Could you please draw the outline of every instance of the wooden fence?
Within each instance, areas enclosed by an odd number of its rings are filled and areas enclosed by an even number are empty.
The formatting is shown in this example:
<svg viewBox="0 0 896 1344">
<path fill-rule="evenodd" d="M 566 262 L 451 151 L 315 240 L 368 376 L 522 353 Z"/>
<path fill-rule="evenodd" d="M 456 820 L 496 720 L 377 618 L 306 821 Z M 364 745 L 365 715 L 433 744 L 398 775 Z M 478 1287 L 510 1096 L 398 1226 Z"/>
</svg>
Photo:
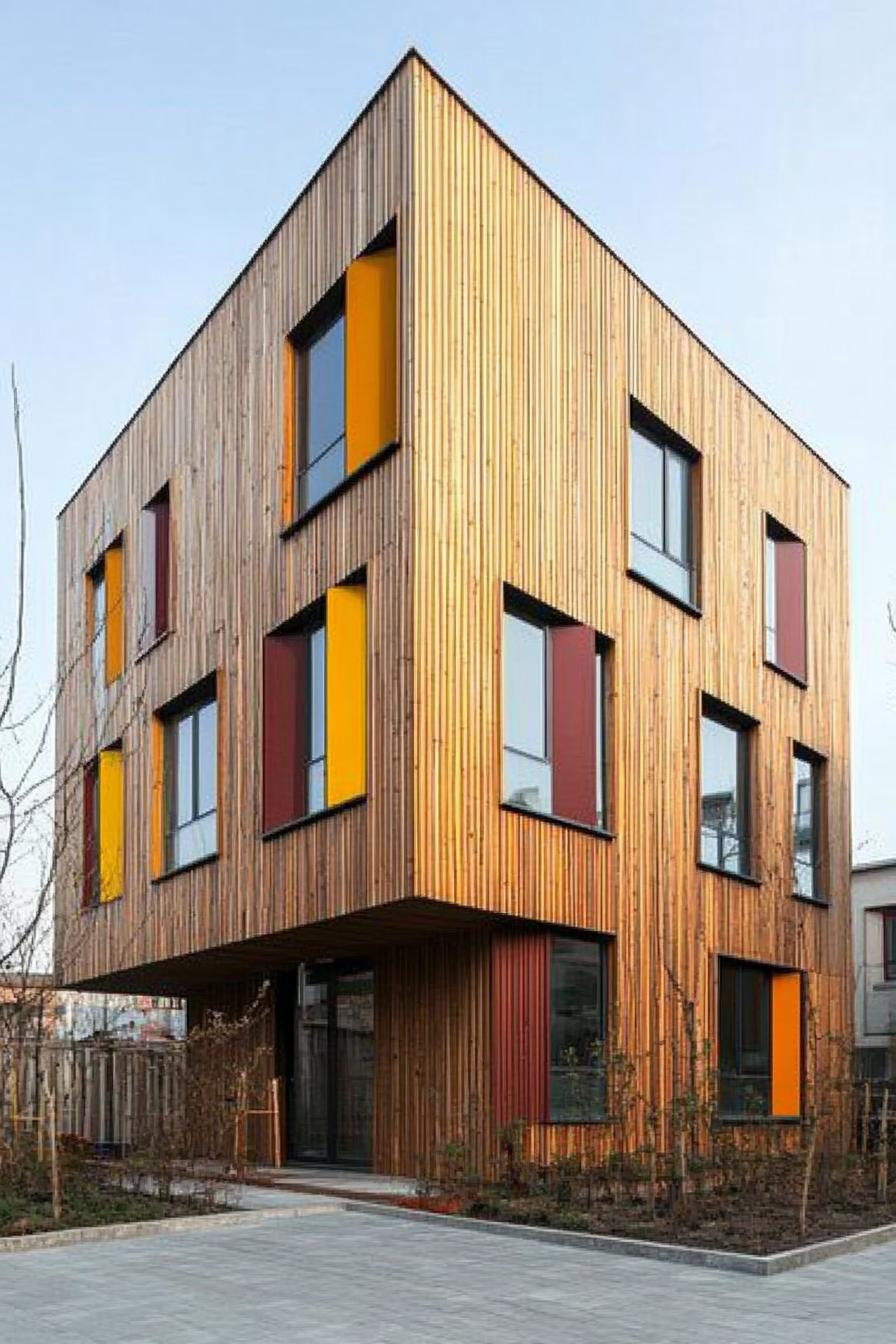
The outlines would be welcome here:
<svg viewBox="0 0 896 1344">
<path fill-rule="evenodd" d="M 97 1144 L 126 1150 L 163 1121 L 180 1115 L 184 1102 L 185 1047 L 183 1042 L 138 1043 L 49 1040 L 41 1042 L 14 1042 L 0 1047 L 0 1120 L 8 1137 L 11 1128 L 28 1128 L 43 1111 L 43 1082 L 56 1096 L 58 1133 L 78 1135 Z"/>
</svg>

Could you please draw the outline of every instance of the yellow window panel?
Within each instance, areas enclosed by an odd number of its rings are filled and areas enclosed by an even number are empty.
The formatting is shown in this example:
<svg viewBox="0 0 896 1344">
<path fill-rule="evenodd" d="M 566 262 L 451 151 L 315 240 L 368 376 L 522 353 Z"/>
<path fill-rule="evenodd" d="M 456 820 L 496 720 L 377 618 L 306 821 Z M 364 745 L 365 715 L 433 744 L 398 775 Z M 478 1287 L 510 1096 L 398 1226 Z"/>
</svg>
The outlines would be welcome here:
<svg viewBox="0 0 896 1344">
<path fill-rule="evenodd" d="M 395 248 L 359 258 L 349 266 L 346 276 L 346 472 L 350 474 L 382 449 L 395 442 L 398 436 L 397 383 L 397 261 Z"/>
<path fill-rule="evenodd" d="M 111 901 L 122 895 L 124 884 L 124 802 L 122 753 L 120 748 L 113 748 L 99 752 L 99 807 L 100 829 L 98 840 L 99 860 L 99 898 L 101 902 Z"/>
<path fill-rule="evenodd" d="M 771 1083 L 772 1089 L 771 1112 L 774 1117 L 799 1117 L 801 1112 L 802 1046 L 802 1000 L 800 972 L 780 972 L 772 974 L 771 987 Z"/>
<path fill-rule="evenodd" d="M 112 684 L 122 673 L 124 664 L 124 606 L 123 583 L 123 548 L 119 543 L 106 550 L 104 562 L 106 591 L 105 672 L 106 685 Z"/>
<path fill-rule="evenodd" d="M 366 715 L 367 681 L 366 590 L 363 585 L 347 585 L 328 589 L 326 597 L 326 806 L 333 806 L 366 794 Z"/>
</svg>

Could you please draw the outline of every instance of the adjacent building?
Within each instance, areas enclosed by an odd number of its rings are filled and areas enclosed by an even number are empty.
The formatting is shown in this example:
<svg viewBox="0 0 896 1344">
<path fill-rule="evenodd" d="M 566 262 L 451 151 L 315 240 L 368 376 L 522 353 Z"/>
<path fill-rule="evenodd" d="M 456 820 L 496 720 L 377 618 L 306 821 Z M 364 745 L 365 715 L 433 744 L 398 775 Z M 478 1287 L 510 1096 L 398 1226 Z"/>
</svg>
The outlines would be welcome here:
<svg viewBox="0 0 896 1344">
<path fill-rule="evenodd" d="M 852 876 L 853 949 L 856 982 L 855 989 L 856 1041 L 860 1071 L 868 1078 L 896 1078 L 896 860 L 890 859 L 855 866 Z"/>
<path fill-rule="evenodd" d="M 285 1147 L 292 1159 L 369 1163 L 382 1172 L 413 1173 L 450 1140 L 489 1160 L 504 1125 L 521 1121 L 528 1153 L 599 1152 L 611 1129 L 634 1147 L 690 1085 L 698 1057 L 720 1122 L 792 1125 L 813 1108 L 834 1066 L 830 1041 L 851 1039 L 847 489 L 840 477 L 757 397 L 513 153 L 415 52 L 401 62 L 60 514 L 58 763 L 67 781 L 57 817 L 67 856 L 56 899 L 57 971 L 69 986 L 186 996 L 193 1021 L 208 1007 L 240 1008 L 268 982 L 270 1069 L 285 1081 Z"/>
</svg>

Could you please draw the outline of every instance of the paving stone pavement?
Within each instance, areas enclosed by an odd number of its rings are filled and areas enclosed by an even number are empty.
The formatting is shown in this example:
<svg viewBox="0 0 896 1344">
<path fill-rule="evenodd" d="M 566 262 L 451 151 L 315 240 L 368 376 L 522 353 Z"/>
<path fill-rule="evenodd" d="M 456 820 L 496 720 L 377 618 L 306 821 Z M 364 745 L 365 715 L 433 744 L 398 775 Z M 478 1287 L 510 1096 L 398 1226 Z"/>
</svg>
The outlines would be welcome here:
<svg viewBox="0 0 896 1344">
<path fill-rule="evenodd" d="M 88 1244 L 7 1257 L 0 1262 L 0 1343 L 13 1344 L 58 1340 L 62 1344 L 302 1344 L 552 1344 L 556 1341 L 655 1344 L 767 1344 L 855 1344 L 892 1337 L 896 1300 L 896 1243 L 768 1279 L 649 1262 L 388 1219 L 351 1211 L 247 1227 L 192 1230 L 143 1240 Z"/>
</svg>

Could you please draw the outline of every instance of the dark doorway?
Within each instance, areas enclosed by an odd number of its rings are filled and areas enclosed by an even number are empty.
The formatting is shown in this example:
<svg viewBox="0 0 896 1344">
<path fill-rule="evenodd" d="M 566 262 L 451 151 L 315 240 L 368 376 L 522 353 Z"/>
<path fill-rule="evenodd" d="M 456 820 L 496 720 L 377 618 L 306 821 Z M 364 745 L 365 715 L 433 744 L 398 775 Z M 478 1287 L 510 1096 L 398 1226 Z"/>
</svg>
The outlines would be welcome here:
<svg viewBox="0 0 896 1344">
<path fill-rule="evenodd" d="M 288 1153 L 291 1160 L 369 1166 L 372 1160 L 374 1048 L 373 1025 L 373 970 L 368 964 L 331 962 L 300 965 L 295 983 L 291 1060 L 287 1072 Z"/>
</svg>

